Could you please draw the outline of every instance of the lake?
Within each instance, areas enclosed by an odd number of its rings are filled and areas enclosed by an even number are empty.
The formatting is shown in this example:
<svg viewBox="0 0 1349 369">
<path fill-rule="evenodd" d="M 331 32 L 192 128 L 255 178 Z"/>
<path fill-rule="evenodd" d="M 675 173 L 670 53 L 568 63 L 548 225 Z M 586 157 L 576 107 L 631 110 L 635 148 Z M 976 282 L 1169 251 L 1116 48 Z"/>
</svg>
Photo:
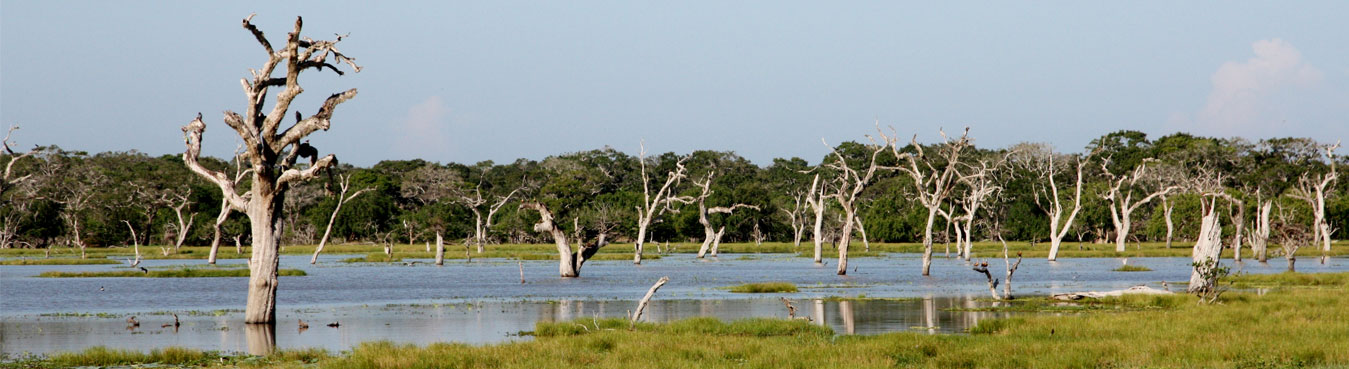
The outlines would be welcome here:
<svg viewBox="0 0 1349 369">
<path fill-rule="evenodd" d="M 318 265 L 310 265 L 308 256 L 285 255 L 281 267 L 306 270 L 308 277 L 281 277 L 278 295 L 278 324 L 270 328 L 242 324 L 247 278 L 35 278 L 41 271 L 92 271 L 125 269 L 126 265 L 0 266 L 0 353 L 15 354 L 81 350 L 95 345 L 134 349 L 173 346 L 234 352 L 265 353 L 271 350 L 316 347 L 338 352 L 364 341 L 382 340 L 419 344 L 442 342 L 487 343 L 531 339 L 517 333 L 532 330 L 535 322 L 626 316 L 649 287 L 662 276 L 671 277 L 644 314 L 644 320 L 659 322 L 703 316 L 726 319 L 787 316 L 781 297 L 792 299 L 800 315 L 831 327 L 840 334 L 869 334 L 898 331 L 959 334 L 982 319 L 1002 317 L 1008 313 L 952 311 L 989 305 L 986 279 L 963 261 L 936 256 L 930 277 L 921 276 L 919 255 L 899 254 L 850 260 L 849 276 L 836 276 L 832 262 L 816 267 L 810 259 L 781 254 L 724 254 L 718 259 L 699 260 L 688 254 L 674 254 L 636 266 L 627 261 L 588 261 L 577 279 L 558 278 L 556 261 L 523 261 L 526 283 L 520 284 L 520 264 L 510 259 L 449 260 L 442 268 L 426 263 L 340 263 L 351 255 L 324 255 Z M 1020 296 L 1042 296 L 1056 293 L 1119 289 L 1141 284 L 1182 290 L 1190 272 L 1189 258 L 1131 258 L 1127 263 L 1154 269 L 1148 272 L 1111 272 L 1123 262 L 1115 258 L 1077 258 L 1051 262 L 1026 258 L 1013 278 L 1013 292 Z M 783 294 L 732 294 L 725 287 L 749 282 L 788 281 L 802 288 L 800 292 Z M 1349 259 L 1332 257 L 1326 265 L 1307 261 L 1298 264 L 1300 273 L 1349 271 Z M 1282 258 L 1265 265 L 1253 262 L 1232 265 L 1234 273 L 1276 273 L 1285 270 Z M 202 260 L 147 260 L 141 264 L 150 268 L 203 265 Z M 996 278 L 1002 278 L 1003 261 L 988 259 Z M 128 330 L 125 318 L 135 315 L 142 326 Z M 174 321 L 168 313 L 178 313 L 182 326 L 160 327 Z M 311 325 L 306 331 L 298 328 L 300 318 Z M 221 264 L 242 264 L 244 260 L 221 260 Z"/>
</svg>

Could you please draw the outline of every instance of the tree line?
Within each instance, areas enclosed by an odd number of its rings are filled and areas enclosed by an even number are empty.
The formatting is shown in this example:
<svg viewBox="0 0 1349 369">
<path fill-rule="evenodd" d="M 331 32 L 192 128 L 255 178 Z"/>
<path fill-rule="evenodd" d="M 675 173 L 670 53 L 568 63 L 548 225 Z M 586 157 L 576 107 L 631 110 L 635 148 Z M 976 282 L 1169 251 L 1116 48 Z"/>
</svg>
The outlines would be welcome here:
<svg viewBox="0 0 1349 369">
<path fill-rule="evenodd" d="M 335 166 L 328 176 L 295 185 L 285 199 L 283 243 L 316 244 L 332 219 L 332 237 L 345 242 L 427 243 L 439 234 L 453 241 L 481 246 L 499 243 L 541 243 L 553 241 L 549 234 L 534 231 L 540 214 L 519 204 L 536 203 L 548 208 L 560 230 L 580 240 L 635 243 L 640 233 L 647 242 L 701 242 L 713 234 L 718 242 L 808 242 L 814 216 L 812 200 L 821 204 L 821 238 L 826 242 L 862 237 L 868 242 L 923 242 L 930 212 L 934 214 L 934 241 L 991 240 L 998 235 L 1010 240 L 1051 242 L 1056 205 L 1066 218 L 1076 200 L 1081 202 L 1073 222 L 1055 230 L 1068 242 L 1125 243 L 1193 240 L 1199 232 L 1205 194 L 1221 198 L 1218 211 L 1228 217 L 1223 234 L 1235 237 L 1264 215 L 1283 231 L 1316 234 L 1317 185 L 1341 158 L 1326 155 L 1328 146 L 1306 137 L 1258 140 L 1211 138 L 1178 133 L 1151 139 L 1139 131 L 1118 131 L 1090 141 L 1080 153 L 1055 153 L 1047 144 L 1023 143 L 1004 148 L 965 147 L 954 164 L 938 154 L 947 143 L 896 145 L 897 155 L 877 151 L 882 142 L 843 142 L 813 163 L 802 158 L 776 159 L 762 167 L 732 152 L 702 151 L 633 156 L 608 147 L 508 163 L 435 163 L 422 160 L 383 161 L 370 167 Z M 8 164 L 0 194 L 0 248 L 97 247 L 140 245 L 210 245 L 223 197 L 214 185 L 191 173 L 179 155 L 150 156 L 137 151 L 90 153 L 41 145 L 29 151 L 0 153 L 0 162 Z M 1321 191 L 1327 233 L 1336 237 L 1349 221 L 1349 199 L 1345 182 L 1332 179 Z M 233 211 L 220 226 L 224 239 L 249 244 L 247 217 Z M 202 166 L 232 174 L 247 170 L 237 159 L 201 158 Z M 343 177 L 354 191 L 364 190 L 332 217 Z M 945 188 L 923 187 L 923 181 L 937 177 L 952 167 Z M 1121 234 L 1117 219 L 1125 209 L 1133 226 Z M 961 217 L 973 196 L 984 197 L 971 216 Z M 1079 165 L 1082 179 L 1080 198 L 1074 199 Z M 240 175 L 238 187 L 248 188 L 250 178 Z M 929 154 L 911 161 L 920 148 Z"/>
</svg>

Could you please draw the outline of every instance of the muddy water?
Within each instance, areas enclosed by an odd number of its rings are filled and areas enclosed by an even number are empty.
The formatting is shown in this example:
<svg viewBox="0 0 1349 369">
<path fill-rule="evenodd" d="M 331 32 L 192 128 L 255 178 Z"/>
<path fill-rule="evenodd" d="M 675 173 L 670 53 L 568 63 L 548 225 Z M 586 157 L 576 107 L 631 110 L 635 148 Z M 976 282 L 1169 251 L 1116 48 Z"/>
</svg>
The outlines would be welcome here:
<svg viewBox="0 0 1349 369">
<path fill-rule="evenodd" d="M 113 265 L 63 266 L 0 266 L 0 352 L 11 354 L 78 350 L 96 345 L 147 350 L 154 347 L 177 346 L 240 352 L 264 352 L 276 348 L 320 347 L 339 352 L 363 341 L 382 340 L 421 344 L 444 341 L 481 343 L 528 339 L 514 334 L 532 329 L 535 322 L 597 317 L 623 317 L 656 278 L 670 275 L 671 281 L 661 289 L 645 317 L 654 322 L 701 316 L 731 319 L 750 317 L 783 317 L 786 310 L 777 297 L 792 298 L 802 314 L 843 334 L 867 334 L 896 331 L 961 332 L 979 320 L 999 316 L 984 312 L 953 312 L 948 309 L 982 306 L 972 299 L 988 295 L 986 282 L 963 262 L 937 258 L 930 278 L 919 276 L 920 259 L 910 255 L 851 259 L 849 276 L 836 276 L 832 265 L 816 266 L 807 259 L 776 255 L 750 256 L 724 255 L 717 260 L 698 260 L 688 255 L 675 255 L 636 266 L 624 261 L 588 261 L 580 279 L 559 279 L 555 262 L 523 262 L 526 284 L 521 284 L 517 262 L 495 259 L 453 262 L 441 267 L 422 264 L 344 264 L 336 262 L 344 256 L 328 256 L 312 267 L 305 256 L 283 256 L 282 267 L 307 270 L 307 277 L 282 277 L 278 297 L 278 323 L 273 329 L 245 327 L 241 311 L 246 291 L 246 278 L 103 278 L 53 279 L 32 277 L 46 270 L 85 271 L 125 268 Z M 1098 259 L 1067 259 L 1052 263 L 1039 259 L 1026 259 L 1013 279 L 1014 292 L 1023 295 L 1043 295 L 1071 291 L 1117 289 L 1144 283 L 1160 288 L 1162 280 L 1176 284 L 1189 278 L 1189 262 L 1183 258 L 1131 258 L 1127 263 L 1152 268 L 1153 272 L 1111 273 L 1123 260 L 1102 257 Z M 732 293 L 721 287 L 763 281 L 788 281 L 803 287 L 799 293 L 750 295 Z M 1303 263 L 1300 272 L 1349 271 L 1345 258 L 1332 258 L 1328 264 Z M 1282 264 L 1236 264 L 1233 269 L 1247 273 L 1282 272 Z M 158 260 L 145 262 L 150 268 L 197 264 L 202 261 Z M 160 328 L 174 318 L 156 312 L 179 313 L 182 326 Z M 128 330 L 124 319 L 136 314 L 142 326 Z M 899 299 L 836 301 L 827 297 L 857 297 Z M 308 330 L 297 329 L 299 318 L 311 324 Z M 339 322 L 337 329 L 325 324 Z"/>
</svg>

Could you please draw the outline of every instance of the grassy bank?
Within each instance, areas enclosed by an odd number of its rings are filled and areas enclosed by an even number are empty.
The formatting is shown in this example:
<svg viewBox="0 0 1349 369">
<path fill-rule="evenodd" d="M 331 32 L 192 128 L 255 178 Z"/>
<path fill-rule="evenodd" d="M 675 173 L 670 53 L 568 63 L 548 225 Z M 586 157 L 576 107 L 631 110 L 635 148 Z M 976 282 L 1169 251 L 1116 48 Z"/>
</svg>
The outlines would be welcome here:
<svg viewBox="0 0 1349 369">
<path fill-rule="evenodd" d="M 117 277 L 179 278 L 222 277 L 248 277 L 250 272 L 248 269 L 236 268 L 223 269 L 205 268 L 179 268 L 175 269 L 151 269 L 147 271 L 135 270 L 104 271 L 72 272 L 50 271 L 41 273 L 37 277 L 58 278 L 82 278 Z M 278 276 L 303 276 L 307 275 L 304 271 L 296 269 L 279 269 Z"/>
<path fill-rule="evenodd" d="M 456 367 L 525 368 L 564 367 L 625 368 L 631 367 L 870 368 L 994 368 L 1017 367 L 1075 368 L 1152 367 L 1259 368 L 1306 367 L 1344 367 L 1349 364 L 1349 310 L 1349 298 L 1343 294 L 1349 273 L 1236 276 L 1235 283 L 1264 283 L 1278 288 L 1264 295 L 1228 293 L 1218 305 L 1201 305 L 1191 296 L 1135 296 L 1089 303 L 1128 307 L 1124 309 L 1083 309 L 1077 314 L 1026 314 L 1014 318 L 981 320 L 965 335 L 931 335 L 905 332 L 870 336 L 835 336 L 828 328 L 797 320 L 755 319 L 730 322 L 701 318 L 658 324 L 641 323 L 629 331 L 627 321 L 618 319 L 541 322 L 534 328 L 532 341 L 479 346 L 460 344 L 403 345 L 384 342 L 364 343 L 341 355 L 311 350 L 284 352 L 261 358 L 219 357 L 216 353 L 167 349 L 147 354 L 98 348 L 26 361 L 27 367 L 152 363 L 192 366 L 259 366 L 293 368 L 411 368 Z M 1039 299 L 1027 299 L 1026 304 L 1059 305 Z"/>
<path fill-rule="evenodd" d="M 89 265 L 112 264 L 121 264 L 122 262 L 116 260 L 103 258 L 69 258 L 64 257 L 60 258 L 50 258 L 32 259 L 26 258 L 18 259 L 0 260 L 0 265 Z"/>
</svg>

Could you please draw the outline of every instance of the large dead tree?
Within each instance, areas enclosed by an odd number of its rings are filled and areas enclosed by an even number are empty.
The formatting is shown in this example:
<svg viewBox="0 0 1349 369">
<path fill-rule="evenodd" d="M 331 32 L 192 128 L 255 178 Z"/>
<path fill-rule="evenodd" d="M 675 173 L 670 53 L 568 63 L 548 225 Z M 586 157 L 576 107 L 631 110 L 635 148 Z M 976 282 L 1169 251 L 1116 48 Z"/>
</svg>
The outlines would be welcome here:
<svg viewBox="0 0 1349 369">
<path fill-rule="evenodd" d="M 949 217 L 955 225 L 958 254 L 962 259 L 969 261 L 971 257 L 973 224 L 984 201 L 1002 190 L 994 173 L 1006 163 L 1011 152 L 999 161 L 991 163 L 987 160 L 979 160 L 977 165 L 970 165 L 969 173 L 959 178 L 957 182 L 963 185 L 965 191 L 958 201 L 963 214 L 955 217 Z M 951 205 L 953 209 L 947 212 L 954 213 L 954 204 Z"/>
<path fill-rule="evenodd" d="M 1025 146 L 1018 150 L 1019 163 L 1031 172 L 1038 176 L 1040 180 L 1033 192 L 1036 204 L 1048 214 L 1050 222 L 1050 248 L 1047 259 L 1051 261 L 1055 261 L 1062 241 L 1072 227 L 1074 221 L 1081 208 L 1082 191 L 1084 180 L 1083 171 L 1090 157 L 1096 153 L 1076 157 L 1076 173 L 1071 210 L 1066 210 L 1062 203 L 1067 200 L 1060 194 L 1057 178 L 1060 168 L 1056 163 L 1057 155 L 1046 145 Z"/>
<path fill-rule="evenodd" d="M 579 277 L 581 266 L 604 245 L 602 240 L 594 245 L 587 245 L 579 237 L 580 231 L 579 222 L 574 221 L 577 235 L 574 239 L 577 245 L 576 252 L 572 250 L 571 241 L 565 231 L 560 228 L 554 221 L 553 213 L 543 204 L 538 202 L 529 202 L 520 204 L 520 209 L 528 209 L 538 211 L 541 220 L 532 227 L 537 232 L 544 232 L 552 237 L 559 253 L 559 272 L 561 277 L 568 278 Z"/>
<path fill-rule="evenodd" d="M 915 188 L 914 199 L 928 210 L 924 231 L 924 248 L 922 266 L 922 275 L 926 276 L 930 275 L 932 248 L 932 231 L 935 218 L 939 212 L 946 212 L 941 207 L 954 188 L 957 180 L 960 176 L 958 169 L 960 158 L 965 148 L 970 146 L 968 135 L 969 128 L 967 126 L 961 136 L 953 141 L 944 131 L 938 130 L 944 141 L 932 156 L 926 155 L 924 147 L 918 143 L 914 134 L 910 144 L 914 151 L 901 153 L 898 146 L 892 143 L 890 146 L 896 158 L 909 163 L 907 167 L 902 165 L 895 168 L 911 176 Z M 943 217 L 950 217 L 948 213 Z"/>
<path fill-rule="evenodd" d="M 1306 201 L 1313 212 L 1312 236 L 1314 240 L 1320 243 L 1322 254 L 1321 263 L 1326 264 L 1331 245 L 1331 236 L 1333 232 L 1326 218 L 1325 205 L 1327 194 L 1327 188 L 1338 179 L 1335 152 L 1340 146 L 1339 140 L 1335 144 L 1321 147 L 1324 156 L 1329 163 L 1329 171 L 1313 177 L 1309 172 L 1302 175 L 1291 196 Z"/>
<path fill-rule="evenodd" d="M 805 199 L 806 202 L 810 207 L 814 214 L 813 238 L 814 248 L 814 261 L 816 265 L 822 265 L 822 250 L 823 238 L 822 229 L 824 214 L 826 207 L 824 202 L 826 198 L 825 189 L 820 186 L 820 175 L 817 173 L 814 177 L 811 187 Z"/>
<path fill-rule="evenodd" d="M 1216 287 L 1216 274 L 1219 267 L 1219 257 L 1222 249 L 1221 240 L 1222 229 L 1217 211 L 1216 197 L 1210 197 L 1203 202 L 1203 214 L 1200 232 L 1192 252 L 1192 263 L 1193 267 L 1188 292 L 1193 293 L 1202 293 Z"/>
<path fill-rule="evenodd" d="M 1162 185 L 1136 201 L 1134 197 L 1134 191 L 1138 186 L 1139 181 L 1147 178 L 1147 166 L 1151 159 L 1145 160 L 1136 167 L 1129 173 L 1116 175 L 1109 170 L 1110 158 L 1102 162 L 1101 168 L 1108 178 L 1109 189 L 1101 197 L 1109 201 L 1109 205 L 1112 223 L 1116 232 L 1116 252 L 1126 252 L 1126 243 L 1132 224 L 1131 214 L 1140 207 L 1157 198 L 1179 189 L 1179 186 Z"/>
<path fill-rule="evenodd" d="M 1316 241 L 1309 232 L 1307 232 L 1305 226 L 1291 220 L 1284 208 L 1280 204 L 1278 214 L 1278 222 L 1274 224 L 1274 228 L 1277 230 L 1275 238 L 1280 246 L 1286 259 L 1288 272 L 1295 272 L 1296 252 L 1304 245 L 1312 244 Z"/>
<path fill-rule="evenodd" d="M 654 195 L 651 192 L 651 180 L 648 174 L 645 145 L 643 140 L 638 160 L 641 170 L 644 196 L 642 206 L 638 208 L 638 232 L 635 240 L 633 264 L 640 264 L 646 239 L 648 228 L 655 218 L 667 212 L 678 212 L 670 206 L 672 202 L 678 202 L 687 203 L 693 200 L 687 196 L 675 196 L 674 193 L 681 180 L 686 177 L 684 163 L 690 156 L 683 156 L 676 161 L 674 170 L 667 172 L 664 182 Z"/>
<path fill-rule="evenodd" d="M 311 258 L 311 264 L 316 264 L 318 255 L 321 253 L 330 237 L 332 228 L 336 218 L 344 204 L 352 200 L 358 196 L 369 191 L 373 190 L 373 188 L 364 188 L 357 191 L 348 196 L 347 194 L 350 189 L 350 174 L 339 175 L 340 192 L 336 194 L 336 205 L 325 228 L 325 230 L 315 251 Z M 443 259 L 437 261 L 439 265 L 443 264 Z M 437 243 L 444 243 L 441 239 Z"/>
<path fill-rule="evenodd" d="M 248 78 L 241 80 L 247 103 L 243 114 L 225 111 L 223 121 L 243 139 L 245 149 L 244 153 L 251 166 L 251 189 L 241 195 L 235 191 L 235 182 L 224 173 L 204 167 L 198 162 L 205 124 L 200 115 L 183 128 L 187 148 L 183 156 L 185 163 L 192 171 L 216 184 L 233 210 L 247 214 L 251 225 L 252 253 L 249 264 L 250 272 L 249 291 L 245 314 L 245 323 L 274 323 L 280 239 L 283 232 L 282 218 L 287 190 L 294 184 L 311 179 L 336 163 L 336 156 L 329 154 L 320 158 L 316 149 L 300 141 L 315 131 L 330 129 L 332 115 L 338 105 L 354 97 L 358 90 L 352 89 L 329 96 L 315 114 L 305 117 L 296 111 L 297 121 L 285 130 L 280 130 L 294 100 L 303 90 L 298 81 L 301 71 L 327 69 L 342 75 L 336 64 L 345 63 L 359 73 L 361 67 L 338 50 L 337 45 L 343 37 L 339 36 L 333 41 L 315 40 L 301 36 L 302 18 L 297 18 L 281 49 L 274 49 L 262 31 L 252 24 L 250 16 L 242 20 L 242 26 L 254 36 L 266 53 L 267 61 Z M 271 87 L 281 88 L 270 111 L 265 110 L 266 95 Z M 296 165 L 302 154 L 310 159 L 308 166 Z M 283 68 L 282 77 L 275 77 L 278 67 Z"/>
<path fill-rule="evenodd" d="M 700 195 L 693 200 L 698 203 L 699 217 L 699 223 L 704 227 L 705 233 L 704 240 L 700 247 L 697 257 L 701 259 L 710 251 L 712 256 L 717 256 L 721 238 L 724 234 L 725 226 L 723 225 L 718 229 L 713 226 L 708 218 L 708 214 L 731 214 L 736 210 L 742 208 L 750 208 L 755 210 L 759 210 L 758 206 L 737 203 L 727 207 L 707 207 L 706 202 L 707 198 L 714 192 L 711 189 L 711 183 L 715 175 L 715 171 L 709 171 L 702 182 L 694 181 L 693 184 L 701 189 Z"/>
<path fill-rule="evenodd" d="M 878 156 L 890 145 L 889 138 L 882 144 L 874 142 L 867 147 L 871 152 L 868 162 L 862 171 L 855 170 L 837 149 L 828 145 L 822 138 L 822 142 L 825 146 L 830 148 L 836 159 L 832 162 L 828 162 L 821 164 L 831 169 L 836 173 L 833 187 L 835 191 L 829 195 L 840 205 L 840 209 L 844 212 L 843 224 L 839 229 L 838 247 L 839 255 L 837 270 L 837 275 L 847 275 L 847 255 L 852 233 L 855 228 L 854 223 L 857 218 L 857 201 L 859 196 L 872 182 L 878 169 L 882 169 L 877 163 Z"/>
</svg>

